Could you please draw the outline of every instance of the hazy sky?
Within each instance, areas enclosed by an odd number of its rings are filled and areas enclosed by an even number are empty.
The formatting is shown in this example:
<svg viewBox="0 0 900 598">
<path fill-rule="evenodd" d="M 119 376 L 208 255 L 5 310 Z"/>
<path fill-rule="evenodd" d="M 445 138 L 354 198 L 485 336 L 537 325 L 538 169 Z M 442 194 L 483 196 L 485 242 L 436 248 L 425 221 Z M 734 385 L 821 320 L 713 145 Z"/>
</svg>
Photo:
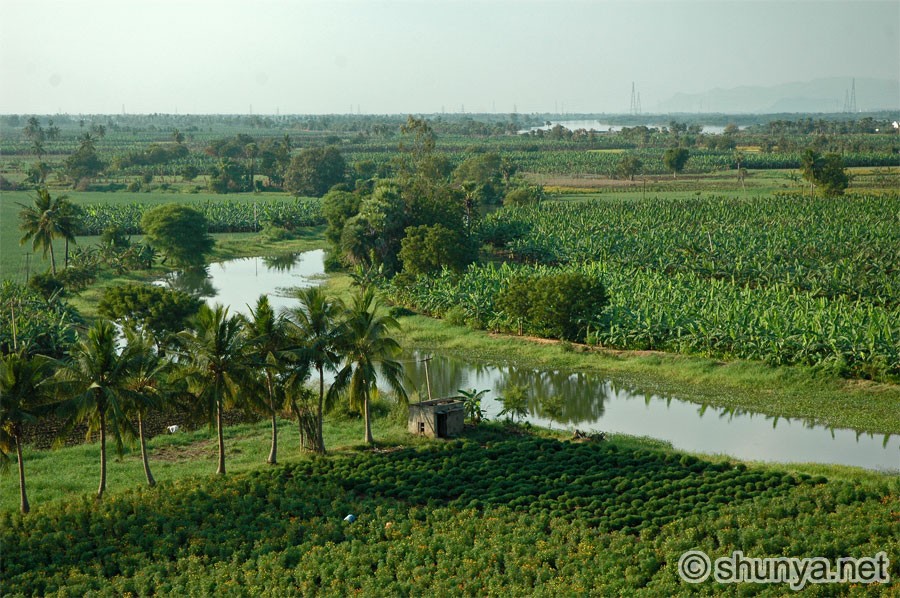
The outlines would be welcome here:
<svg viewBox="0 0 900 598">
<path fill-rule="evenodd" d="M 677 92 L 695 93 L 744 85 L 770 85 L 825 77 L 900 78 L 900 2 L 765 0 L 574 1 L 562 0 L 326 0 L 0 0 L 0 113 L 113 113 L 126 112 L 234 113 L 302 113 L 406 113 L 514 111 L 628 112 L 632 81 L 636 82 L 645 112 Z"/>
</svg>

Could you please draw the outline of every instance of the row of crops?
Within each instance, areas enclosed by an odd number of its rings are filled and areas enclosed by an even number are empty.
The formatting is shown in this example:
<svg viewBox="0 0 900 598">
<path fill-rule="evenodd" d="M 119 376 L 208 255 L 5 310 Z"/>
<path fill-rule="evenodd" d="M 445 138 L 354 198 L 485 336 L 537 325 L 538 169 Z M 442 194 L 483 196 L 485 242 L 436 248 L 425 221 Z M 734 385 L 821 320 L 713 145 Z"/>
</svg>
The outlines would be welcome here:
<svg viewBox="0 0 900 598">
<path fill-rule="evenodd" d="M 557 265 L 474 265 L 461 275 L 446 272 L 391 289 L 397 301 L 438 316 L 462 310 L 465 320 L 479 328 L 517 331 L 521 322 L 498 306 L 497 298 L 515 276 L 543 276 L 562 271 L 577 272 L 603 281 L 608 291 L 610 302 L 582 323 L 589 341 L 614 348 L 684 352 L 716 357 L 759 360 L 774 365 L 804 365 L 825 368 L 844 376 L 891 380 L 900 379 L 900 301 L 898 297 L 898 198 L 887 199 L 802 200 L 782 206 L 777 198 L 755 203 L 712 200 L 547 204 L 538 208 L 504 211 L 498 217 L 508 228 L 517 223 L 521 236 L 508 244 L 514 255 L 521 254 L 526 241 L 532 244 L 529 255 L 549 256 Z M 762 223 L 752 217 L 768 214 Z"/>
<path fill-rule="evenodd" d="M 660 271 L 667 274 L 693 273 L 702 278 L 715 278 L 755 287 L 779 284 L 820 297 L 846 296 L 889 307 L 900 302 L 900 194 L 883 196 L 863 195 L 836 199 L 791 195 L 739 199 L 721 196 L 704 198 L 626 201 L 547 202 L 538 206 L 506 209 L 493 214 L 482 223 L 483 237 L 503 243 L 516 255 L 539 263 L 566 264 L 594 261 Z"/>
<path fill-rule="evenodd" d="M 472 266 L 461 276 L 448 272 L 429 278 L 421 277 L 412 285 L 394 290 L 395 300 L 440 317 L 453 309 L 463 309 L 467 321 L 478 328 L 517 331 L 519 320 L 496 307 L 496 299 L 512 278 L 524 273 L 544 275 L 559 271 L 573 271 L 599 277 L 607 287 L 611 302 L 584 324 L 589 342 L 620 349 L 675 351 L 717 357 L 759 360 L 774 365 L 806 365 L 822 367 L 846 376 L 893 380 L 900 378 L 900 307 L 887 308 L 848 298 L 816 298 L 783 285 L 753 288 L 715 279 L 705 279 L 689 273 L 669 275 L 649 270 L 592 263 L 559 267 Z"/>
<path fill-rule="evenodd" d="M 142 489 L 99 502 L 86 498 L 48 507 L 27 516 L 0 514 L 0 540 L 5 548 L 2 569 L 5 592 L 16 594 L 88 593 L 209 595 L 239 591 L 263 595 L 351 594 L 376 595 L 531 595 L 537 586 L 553 595 L 605 590 L 627 595 L 639 588 L 654 588 L 653 594 L 673 595 L 680 590 L 675 567 L 682 551 L 701 548 L 714 557 L 740 548 L 755 556 L 778 555 L 837 557 L 875 548 L 890 551 L 896 547 L 888 506 L 897 501 L 895 484 L 862 485 L 703 460 L 678 454 L 609 444 L 578 444 L 525 436 L 480 444 L 467 440 L 391 452 L 312 460 L 223 479 L 167 483 L 156 489 Z M 348 512 L 358 515 L 354 524 L 343 521 Z"/>
<path fill-rule="evenodd" d="M 191 207 L 203 213 L 207 220 L 210 233 L 249 232 L 259 231 L 265 224 L 274 224 L 288 228 L 315 226 L 325 223 L 321 213 L 321 200 L 314 198 L 220 200 L 191 203 Z M 140 221 L 143 213 L 158 204 L 134 202 L 116 204 L 110 203 L 94 204 L 83 206 L 82 235 L 100 235 L 105 230 L 112 227 L 118 228 L 129 234 L 141 234 Z"/>
</svg>

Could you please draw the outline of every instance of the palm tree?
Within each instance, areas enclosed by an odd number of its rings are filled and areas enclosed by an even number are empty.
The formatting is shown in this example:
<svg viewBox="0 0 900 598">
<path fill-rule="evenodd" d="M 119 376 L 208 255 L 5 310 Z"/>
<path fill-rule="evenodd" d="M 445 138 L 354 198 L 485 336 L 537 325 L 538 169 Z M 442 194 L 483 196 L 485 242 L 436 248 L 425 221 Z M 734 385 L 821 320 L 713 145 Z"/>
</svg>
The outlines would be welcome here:
<svg viewBox="0 0 900 598">
<path fill-rule="evenodd" d="M 300 351 L 315 368 L 319 377 L 319 391 L 317 411 L 315 447 L 317 452 L 325 454 L 323 430 L 323 417 L 325 397 L 324 384 L 324 370 L 335 371 L 342 359 L 335 349 L 341 338 L 343 329 L 339 321 L 340 316 L 344 309 L 343 303 L 338 299 L 332 299 L 319 287 L 311 287 L 297 291 L 296 296 L 300 303 L 298 307 L 289 310 L 287 316 L 290 323 L 290 334 L 300 347 Z"/>
<path fill-rule="evenodd" d="M 87 437 L 99 432 L 100 444 L 100 482 L 96 497 L 101 498 L 106 489 L 107 471 L 106 437 L 108 433 L 112 433 L 119 455 L 124 451 L 123 436 L 131 436 L 133 432 L 125 412 L 127 399 L 125 395 L 129 377 L 132 354 L 127 347 L 120 352 L 118 346 L 118 330 L 109 320 L 98 320 L 88 331 L 87 336 L 77 343 L 71 353 L 72 359 L 59 373 L 64 396 L 68 397 L 62 408 L 68 419 L 64 429 L 69 430 L 79 423 L 88 422 Z"/>
<path fill-rule="evenodd" d="M 243 318 L 247 339 L 247 352 L 249 365 L 262 375 L 265 399 L 260 406 L 271 419 L 271 448 L 266 462 L 273 465 L 277 463 L 277 420 L 279 401 L 279 390 L 277 386 L 277 379 L 284 368 L 284 364 L 281 354 L 285 347 L 286 339 L 285 322 L 284 318 L 276 314 L 270 305 L 267 296 L 261 294 L 255 308 L 250 308 L 250 317 Z M 256 397 L 256 392 L 250 395 Z"/>
<path fill-rule="evenodd" d="M 22 447 L 23 441 L 23 426 L 38 420 L 42 412 L 52 400 L 52 391 L 48 382 L 53 361 L 49 358 L 39 355 L 30 357 L 20 351 L 3 356 L 0 360 L 0 438 L 0 466 L 8 467 L 9 460 L 8 453 L 15 450 L 17 456 L 20 492 L 20 510 L 24 514 L 29 512 L 30 506 L 27 498 Z"/>
<path fill-rule="evenodd" d="M 246 382 L 249 368 L 244 350 L 243 320 L 237 315 L 229 317 L 227 307 L 217 304 L 212 308 L 203 304 L 191 323 L 191 329 L 178 333 L 186 363 L 185 375 L 192 393 L 196 396 L 210 423 L 215 422 L 218 438 L 218 465 L 216 474 L 225 475 L 225 455 L 222 417 L 226 404 L 237 403 L 239 387 Z"/>
<path fill-rule="evenodd" d="M 144 471 L 149 486 L 154 486 L 156 482 L 150 469 L 146 446 L 144 428 L 144 417 L 149 409 L 160 409 L 168 393 L 165 381 L 172 364 L 157 349 L 157 343 L 147 331 L 141 332 L 125 328 L 126 347 L 125 351 L 130 359 L 128 376 L 124 387 L 125 411 L 133 413 L 137 420 L 138 437 Z"/>
<path fill-rule="evenodd" d="M 42 246 L 44 258 L 49 250 L 51 261 L 52 274 L 56 274 L 55 258 L 52 241 L 57 237 L 64 237 L 68 240 L 74 240 L 74 213 L 65 195 L 53 199 L 46 188 L 39 188 L 37 192 L 33 205 L 17 204 L 24 208 L 19 212 L 20 228 L 24 233 L 19 245 L 23 245 L 31 239 L 33 251 Z"/>
<path fill-rule="evenodd" d="M 394 359 L 402 351 L 399 343 L 389 335 L 391 330 L 400 328 L 398 322 L 391 316 L 378 314 L 381 307 L 371 286 L 357 290 L 346 313 L 345 326 L 338 351 L 344 356 L 345 366 L 337 375 L 334 386 L 339 389 L 347 388 L 352 406 L 362 410 L 365 424 L 365 443 L 373 444 L 369 406 L 370 394 L 376 389 L 379 370 L 384 381 L 404 402 L 408 398 L 402 384 L 403 372 L 402 365 Z"/>
</svg>

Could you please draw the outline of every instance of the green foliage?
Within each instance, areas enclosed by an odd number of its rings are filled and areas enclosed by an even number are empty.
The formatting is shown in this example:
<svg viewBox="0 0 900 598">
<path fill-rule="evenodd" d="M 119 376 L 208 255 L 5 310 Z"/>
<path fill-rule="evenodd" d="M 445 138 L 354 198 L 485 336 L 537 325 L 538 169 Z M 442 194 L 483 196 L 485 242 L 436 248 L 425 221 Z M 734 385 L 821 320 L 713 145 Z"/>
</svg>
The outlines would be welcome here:
<svg viewBox="0 0 900 598">
<path fill-rule="evenodd" d="M 81 323 L 81 319 L 76 310 L 67 304 L 59 294 L 46 298 L 38 291 L 10 281 L 4 281 L 0 288 L 0 354 L 8 354 L 21 350 L 30 355 L 41 354 L 57 358 L 64 356 L 76 338 L 75 327 Z"/>
<path fill-rule="evenodd" d="M 322 198 L 321 211 L 328 225 L 325 234 L 326 240 L 334 246 L 339 245 L 344 226 L 347 220 L 357 214 L 360 209 L 361 198 L 356 194 L 345 191 L 331 191 Z"/>
<path fill-rule="evenodd" d="M 503 200 L 503 205 L 509 207 L 534 205 L 540 203 L 544 198 L 543 187 L 532 185 L 524 185 L 509 190 Z"/>
<path fill-rule="evenodd" d="M 683 170 L 690 156 L 690 152 L 684 148 L 681 147 L 677 148 L 671 148 L 665 151 L 662 158 L 665 166 L 675 176 Z"/>
<path fill-rule="evenodd" d="M 461 271 L 477 257 L 477 248 L 464 232 L 451 230 L 440 224 L 429 226 L 424 225 L 407 228 L 401 243 L 399 258 L 403 265 L 403 271 L 409 275 L 428 274 L 445 268 L 455 271 Z"/>
<path fill-rule="evenodd" d="M 460 396 L 459 398 L 463 400 L 466 418 L 473 424 L 479 424 L 484 417 L 485 412 L 481 405 L 481 401 L 484 395 L 490 392 L 490 389 L 477 390 L 473 388 L 468 390 L 458 389 Z"/>
<path fill-rule="evenodd" d="M 46 188 L 38 188 L 32 205 L 19 204 L 23 209 L 19 212 L 20 228 L 23 233 L 20 244 L 24 244 L 28 241 L 32 240 L 32 250 L 42 247 L 44 256 L 49 252 L 51 257 L 51 271 L 56 275 L 56 266 L 52 241 L 56 238 L 63 238 L 74 243 L 76 231 L 78 230 L 81 211 L 68 201 L 65 195 L 53 198 Z"/>
<path fill-rule="evenodd" d="M 509 385 L 504 389 L 503 396 L 498 399 L 503 406 L 499 414 L 502 417 L 515 421 L 522 419 L 528 415 L 528 388 L 523 385 Z"/>
<path fill-rule="evenodd" d="M 56 295 L 65 293 L 65 285 L 60 278 L 49 272 L 32 275 L 28 282 L 28 288 L 38 292 L 44 299 L 48 300 L 52 299 Z"/>
<path fill-rule="evenodd" d="M 482 229 L 528 231 L 506 244 L 506 250 L 521 261 L 532 255 L 559 266 L 471 266 L 462 276 L 438 275 L 394 289 L 395 300 L 425 313 L 440 315 L 456 305 L 465 309 L 465 319 L 486 328 L 519 331 L 521 315 L 526 314 L 528 290 L 523 288 L 520 306 L 502 310 L 496 300 L 514 278 L 575 271 L 602 279 L 611 299 L 606 308 L 589 315 L 584 335 L 606 346 L 630 349 L 652 349 L 764 361 L 773 365 L 812 365 L 840 371 L 849 376 L 892 380 L 900 376 L 900 274 L 892 265 L 899 260 L 900 239 L 891 219 L 899 204 L 897 195 L 836 200 L 790 196 L 741 200 L 722 198 L 679 200 L 636 200 L 545 204 L 529 209 L 504 210 L 487 219 Z"/>
<path fill-rule="evenodd" d="M 823 156 L 813 149 L 807 149 L 803 156 L 802 172 L 805 179 L 813 185 L 818 187 L 821 194 L 827 197 L 841 196 L 849 185 L 850 177 L 845 171 L 842 157 L 838 154 L 830 153 Z"/>
<path fill-rule="evenodd" d="M 191 207 L 201 212 L 207 220 L 209 233 L 244 232 L 256 232 L 267 222 L 289 229 L 319 225 L 325 222 L 320 209 L 320 200 L 308 198 L 260 200 L 220 200 L 191 204 Z M 94 204 L 86 206 L 80 219 L 82 234 L 99 235 L 109 227 L 121 228 L 126 234 L 142 234 L 141 217 L 156 204 L 134 202 Z"/>
<path fill-rule="evenodd" d="M 333 186 L 343 181 L 346 173 L 346 162 L 337 147 L 330 146 L 325 148 L 306 148 L 293 158 L 285 175 L 285 189 L 296 195 L 321 197 Z"/>
<path fill-rule="evenodd" d="M 166 288 L 158 285 L 133 283 L 113 286 L 106 289 L 97 306 L 98 313 L 104 317 L 121 322 L 127 327 L 148 330 L 161 340 L 183 329 L 189 318 L 199 310 L 201 301 L 183 292 Z"/>
<path fill-rule="evenodd" d="M 240 162 L 226 158 L 221 160 L 212 170 L 211 175 L 208 180 L 208 186 L 209 190 L 215 193 L 224 194 L 245 191 L 249 189 L 247 178 L 247 171 Z"/>
<path fill-rule="evenodd" d="M 194 479 L 126 492 L 99 503 L 86 498 L 65 500 L 27 516 L 0 513 L 4 591 L 13 594 L 97 593 L 190 595 L 226 593 L 238 587 L 247 593 L 405 595 L 532 595 L 536 587 L 553 594 L 584 593 L 678 595 L 698 590 L 677 580 L 677 562 L 684 550 L 701 549 L 714 558 L 739 550 L 751 556 L 860 556 L 900 550 L 891 513 L 897 510 L 898 488 L 894 480 L 865 484 L 817 478 L 610 443 L 575 443 L 487 434 L 484 445 L 468 440 L 401 449 L 385 454 L 367 452 L 267 468 L 224 479 Z M 883 587 L 833 586 L 836 591 L 877 594 Z M 761 594 L 783 595 L 785 585 L 754 587 Z M 729 590 L 708 580 L 698 588 L 713 594 Z M 359 517 L 353 525 L 341 521 L 350 512 Z"/>
<path fill-rule="evenodd" d="M 105 166 L 104 162 L 100 159 L 96 151 L 95 140 L 90 134 L 85 134 L 82 138 L 78 149 L 64 160 L 65 171 L 66 175 L 76 184 L 83 179 L 89 179 L 95 177 L 103 170 Z"/>
<path fill-rule="evenodd" d="M 616 170 L 616 172 L 619 177 L 628 179 L 633 181 L 635 176 L 640 173 L 643 167 L 643 162 L 637 156 L 628 154 L 622 157 L 619 161 Z"/>
<path fill-rule="evenodd" d="M 571 272 L 536 276 L 527 276 L 511 279 L 506 288 L 502 290 L 497 298 L 497 306 L 510 321 L 520 322 L 522 331 L 530 334 L 573 341 L 584 341 L 589 324 L 605 307 L 608 301 L 605 287 L 599 279 L 585 274 Z"/>
<path fill-rule="evenodd" d="M 165 259 L 171 259 L 173 264 L 194 267 L 204 264 L 206 255 L 212 250 L 214 242 L 207 232 L 207 223 L 203 214 L 189 207 L 175 204 L 166 204 L 147 211 L 141 218 L 141 227 L 144 232 L 146 242 L 152 247 L 165 255 Z"/>
</svg>

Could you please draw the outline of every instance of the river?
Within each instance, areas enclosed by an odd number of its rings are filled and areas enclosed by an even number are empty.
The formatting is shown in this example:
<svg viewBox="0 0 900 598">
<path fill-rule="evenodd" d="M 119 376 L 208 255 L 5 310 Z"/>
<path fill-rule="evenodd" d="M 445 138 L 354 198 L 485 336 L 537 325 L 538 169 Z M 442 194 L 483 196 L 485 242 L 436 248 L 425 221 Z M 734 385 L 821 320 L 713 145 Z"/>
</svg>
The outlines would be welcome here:
<svg viewBox="0 0 900 598">
<path fill-rule="evenodd" d="M 488 390 L 482 403 L 488 418 L 498 419 L 503 404 L 498 400 L 512 386 L 524 387 L 528 396 L 528 413 L 524 421 L 557 429 L 621 433 L 669 441 L 676 449 L 769 462 L 806 462 L 851 465 L 874 470 L 900 472 L 900 434 L 878 435 L 824 427 L 797 419 L 777 418 L 757 413 L 709 407 L 629 385 L 600 374 L 545 370 L 433 354 L 428 369 L 433 398 L 456 396 L 459 390 Z M 318 250 L 283 257 L 238 259 L 209 265 L 206 276 L 173 276 L 168 284 L 230 307 L 245 314 L 261 293 L 269 294 L 271 304 L 277 309 L 295 305 L 290 288 L 316 285 L 324 274 L 324 251 Z M 402 358 L 408 378 L 407 389 L 413 396 L 428 397 L 423 352 L 409 352 Z"/>
</svg>

